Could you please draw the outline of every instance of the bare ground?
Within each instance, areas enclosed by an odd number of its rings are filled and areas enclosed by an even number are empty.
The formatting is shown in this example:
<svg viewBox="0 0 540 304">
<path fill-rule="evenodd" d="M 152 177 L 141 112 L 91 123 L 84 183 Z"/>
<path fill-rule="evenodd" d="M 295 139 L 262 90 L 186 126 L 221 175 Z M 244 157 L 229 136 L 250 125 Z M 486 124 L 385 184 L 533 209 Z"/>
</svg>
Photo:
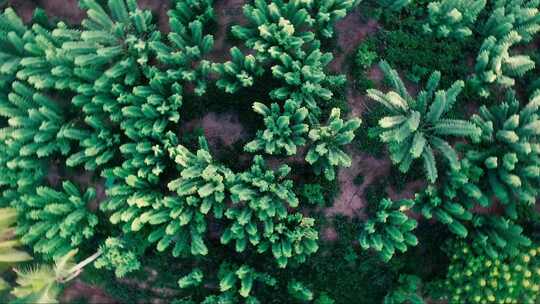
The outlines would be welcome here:
<svg viewBox="0 0 540 304">
<path fill-rule="evenodd" d="M 369 185 L 381 178 L 385 178 L 390 172 L 391 163 L 387 156 L 377 159 L 369 156 L 350 148 L 348 152 L 353 157 L 353 165 L 349 168 L 342 168 L 338 175 L 341 190 L 332 207 L 325 210 L 326 216 L 343 215 L 349 217 L 364 217 L 363 209 L 366 204 L 364 197 L 364 192 Z M 370 107 L 374 103 L 365 94 L 365 92 L 360 92 L 354 88 L 354 75 L 351 74 L 352 68 L 348 59 L 355 55 L 356 48 L 366 37 L 375 33 L 381 29 L 378 23 L 374 20 L 363 18 L 358 8 L 336 24 L 336 31 L 338 35 L 338 48 L 342 51 L 334 55 L 334 59 L 329 66 L 330 71 L 341 72 L 347 72 L 348 85 L 346 94 L 348 103 L 351 109 L 350 117 L 361 117 Z M 393 188 L 388 188 L 387 192 L 390 198 L 395 199 L 412 198 L 417 190 L 424 188 L 426 184 L 421 181 L 415 181 L 405 186 L 404 190 L 398 194 Z M 367 73 L 367 77 L 373 81 L 376 87 L 381 87 L 384 76 L 378 65 L 374 65 Z M 419 90 L 417 85 L 405 82 L 409 92 L 414 95 Z M 364 178 L 362 185 L 354 185 L 354 178 L 361 174 Z"/>
<path fill-rule="evenodd" d="M 55 0 L 37 0 L 37 6 L 45 10 L 48 16 L 55 17 L 68 22 L 70 24 L 80 24 L 85 17 L 86 17 L 86 13 L 80 9 L 78 0 Z"/>
<path fill-rule="evenodd" d="M 204 134 L 210 145 L 214 146 L 221 145 L 229 146 L 241 139 L 247 137 L 243 126 L 240 122 L 237 114 L 231 113 L 222 113 L 208 112 L 203 118 L 190 121 L 183 124 L 181 132 L 191 131 L 198 127 L 202 128 L 204 130 Z"/>
<path fill-rule="evenodd" d="M 216 16 L 217 30 L 214 34 L 214 47 L 211 53 L 206 57 L 215 62 L 224 62 L 230 59 L 229 51 L 232 46 L 227 39 L 231 26 L 236 25 L 244 25 L 247 21 L 243 14 L 242 8 L 246 1 L 247 0 L 216 0 L 214 3 L 214 9 Z"/>
<path fill-rule="evenodd" d="M 479 205 L 473 206 L 475 207 L 471 210 L 476 214 L 483 214 L 498 215 L 502 215 L 505 213 L 505 209 L 504 205 L 500 203 L 497 199 L 494 199 L 495 202 L 493 203 L 488 207 L 483 207 Z M 537 206 L 540 206 L 540 204 L 537 203 Z"/>
<path fill-rule="evenodd" d="M 348 152 L 352 158 L 352 166 L 348 168 L 341 168 L 337 177 L 340 184 L 340 192 L 334 202 L 333 206 L 324 210 L 325 215 L 329 217 L 337 215 L 343 215 L 349 217 L 364 217 L 363 209 L 366 204 L 364 197 L 364 192 L 368 186 L 376 180 L 388 174 L 390 167 L 390 162 L 387 158 L 377 159 L 357 151 L 358 150 L 349 147 Z M 336 23 L 336 32 L 338 36 L 337 44 L 340 51 L 339 53 L 334 53 L 334 59 L 329 66 L 329 70 L 340 73 L 352 71 L 347 58 L 354 55 L 357 45 L 369 35 L 377 32 L 380 28 L 376 21 L 372 20 L 363 21 L 360 10 L 356 9 L 345 18 Z M 354 80 L 351 74 L 347 73 L 348 82 L 347 89 L 347 100 L 351 110 L 350 116 L 355 117 L 360 117 L 368 108 L 369 102 L 363 93 L 356 90 L 353 86 Z M 378 67 L 374 67 L 367 76 L 377 83 L 382 80 L 382 73 Z M 361 185 L 354 185 L 354 180 L 359 175 L 365 176 Z"/>
<path fill-rule="evenodd" d="M 119 302 L 107 295 L 102 289 L 95 287 L 76 279 L 74 282 L 65 288 L 61 297 L 60 300 L 61 303 L 72 303 L 78 301 L 76 300 L 85 299 L 87 303 L 92 304 L 115 304 Z"/>
<path fill-rule="evenodd" d="M 381 28 L 375 20 L 369 20 L 365 23 L 362 18 L 361 11 L 358 7 L 341 20 L 337 22 L 335 27 L 338 39 L 337 44 L 340 50 L 339 53 L 334 53 L 334 58 L 329 67 L 331 71 L 341 73 L 348 70 L 346 64 L 346 60 L 348 56 L 353 55 L 356 48 L 360 42 L 364 40 L 367 36 L 376 32 Z"/>
<path fill-rule="evenodd" d="M 180 292 L 180 290 L 163 287 L 156 287 L 155 283 L 159 276 L 158 272 L 154 269 L 149 268 L 145 268 L 147 275 L 146 281 L 142 281 L 125 278 L 119 279 L 119 283 L 125 284 L 137 289 L 144 290 L 156 296 L 150 300 L 150 303 L 155 304 L 163 304 L 170 303 L 170 299 L 178 295 Z M 145 304 L 149 302 L 143 300 L 139 300 L 137 303 Z"/>
<path fill-rule="evenodd" d="M 33 13 L 36 7 L 44 9 L 48 16 L 60 19 L 70 24 L 80 24 L 87 14 L 79 6 L 79 0 L 36 0 L 35 2 L 28 0 L 7 0 L 7 7 L 13 7 L 17 13 L 21 16 L 24 22 L 29 22 L 32 18 Z M 154 12 L 160 29 L 164 32 L 169 32 L 168 18 L 167 13 L 170 7 L 170 0 L 137 0 L 141 9 L 148 9 Z"/>
<path fill-rule="evenodd" d="M 141 9 L 147 9 L 152 11 L 157 19 L 157 23 L 158 27 L 162 33 L 166 33 L 170 32 L 169 19 L 167 13 L 171 7 L 170 0 L 162 0 L 158 1 L 152 0 L 138 0 L 138 3 Z"/>
<path fill-rule="evenodd" d="M 305 157 L 309 148 L 306 144 L 305 146 L 297 147 L 297 153 L 294 155 L 284 158 L 283 158 L 272 156 L 265 157 L 266 161 L 266 162 L 270 168 L 275 169 L 279 167 L 284 164 L 300 164 L 305 163 Z"/>
<path fill-rule="evenodd" d="M 364 192 L 368 186 L 378 179 L 382 178 L 388 174 L 390 170 L 390 162 L 387 158 L 381 159 L 377 159 L 371 156 L 361 153 L 349 149 L 348 153 L 352 154 L 352 166 L 348 168 L 342 168 L 339 172 L 337 177 L 341 187 L 340 192 L 334 202 L 333 206 L 324 210 L 325 216 L 343 215 L 349 217 L 365 217 L 363 210 L 366 204 L 364 197 Z M 359 174 L 365 176 L 361 185 L 354 185 L 354 180 Z"/>
<path fill-rule="evenodd" d="M 97 211 L 100 203 L 106 199 L 105 186 L 105 180 L 99 176 L 95 176 L 94 172 L 83 171 L 79 174 L 74 175 L 67 178 L 67 180 L 73 181 L 79 186 L 81 190 L 81 194 L 84 194 L 85 190 L 89 188 L 95 189 L 96 193 L 95 198 L 89 204 L 88 208 L 92 211 Z"/>
<path fill-rule="evenodd" d="M 328 242 L 333 242 L 337 240 L 338 240 L 338 235 L 334 227 L 332 226 L 328 226 L 322 230 L 321 236 L 323 241 Z"/>
<path fill-rule="evenodd" d="M 105 188 L 105 179 L 95 175 L 95 172 L 91 172 L 83 170 L 69 173 L 62 169 L 63 165 L 61 165 L 56 161 L 49 166 L 46 178 L 48 185 L 57 189 L 61 187 L 62 182 L 67 181 L 72 181 L 77 186 L 83 196 L 87 188 L 94 188 L 96 192 L 95 198 L 89 204 L 88 208 L 93 211 L 97 211 L 100 203 L 106 199 Z"/>
<path fill-rule="evenodd" d="M 22 19 L 25 22 L 29 22 L 32 18 L 33 12 L 36 8 L 36 4 L 33 2 L 26 0 L 8 0 L 6 4 L 6 7 L 12 7 L 18 14 Z"/>
<path fill-rule="evenodd" d="M 335 201 L 333 206 L 324 210 L 326 216 L 344 215 L 348 217 L 364 217 L 363 208 L 365 207 L 364 192 L 368 185 L 389 174 L 391 164 L 387 158 L 377 159 L 350 148 L 349 151 L 353 159 L 352 167 L 341 169 L 337 176 L 341 187 L 341 191 Z M 370 34 L 375 33 L 380 27 L 374 20 L 362 21 L 360 13 L 357 9 L 337 24 L 338 45 L 342 52 L 334 54 L 334 58 L 329 67 L 331 71 L 337 72 L 350 71 L 347 58 L 353 54 L 357 45 Z M 189 130 L 199 126 L 203 128 L 205 135 L 211 145 L 221 144 L 230 145 L 241 139 L 245 136 L 245 132 L 237 117 L 233 114 L 209 113 L 202 118 L 184 124 L 183 128 Z M 246 23 L 241 10 L 246 0 L 215 0 L 215 9 L 217 20 L 217 31 L 214 35 L 215 39 L 214 51 L 208 56 L 215 61 L 224 61 L 229 59 L 228 51 L 231 46 L 227 39 L 227 35 L 231 25 Z M 71 23 L 79 23 L 84 17 L 84 13 L 76 6 L 77 0 L 38 0 L 40 6 L 46 9 L 47 13 L 52 16 L 56 16 Z M 76 280 L 65 292 L 63 299 L 67 302 L 71 302 L 78 296 L 82 295 L 92 303 L 116 303 L 102 291 Z M 350 115 L 359 116 L 369 108 L 365 96 L 351 87 L 352 75 L 347 75 L 349 82 L 347 90 L 347 99 L 352 110 Z M 138 0 L 142 7 L 153 10 L 158 16 L 160 29 L 168 31 L 168 21 L 166 12 L 170 4 L 169 0 L 162 1 L 144 0 Z M 121 282 L 140 289 L 149 289 L 158 296 L 167 296 L 173 291 L 153 288 L 151 284 L 155 276 L 150 270 L 147 282 L 125 280 Z M 8 0 L 21 15 L 25 21 L 30 21 L 35 4 L 25 0 Z M 321 232 L 322 239 L 326 241 L 335 241 L 339 237 L 334 227 L 329 226 L 324 228 Z M 382 79 L 382 75 L 376 66 L 369 72 L 369 77 L 377 82 Z M 296 155 L 284 161 L 290 163 L 303 162 L 304 151 L 299 151 Z M 396 193 L 389 189 L 390 194 L 398 197 L 411 195 L 412 190 L 407 189 L 401 193 Z M 354 185 L 354 179 L 359 174 L 363 175 L 364 179 L 361 185 Z M 269 164 L 274 165 L 277 160 L 269 159 Z M 55 178 L 53 171 L 51 177 Z"/>
<path fill-rule="evenodd" d="M 393 187 L 389 186 L 386 190 L 387 193 L 389 198 L 395 201 L 399 200 L 408 199 L 413 199 L 416 193 L 425 188 L 426 188 L 427 184 L 425 180 L 415 180 L 417 181 L 410 182 L 406 184 L 404 188 L 400 192 L 396 191 Z"/>
</svg>

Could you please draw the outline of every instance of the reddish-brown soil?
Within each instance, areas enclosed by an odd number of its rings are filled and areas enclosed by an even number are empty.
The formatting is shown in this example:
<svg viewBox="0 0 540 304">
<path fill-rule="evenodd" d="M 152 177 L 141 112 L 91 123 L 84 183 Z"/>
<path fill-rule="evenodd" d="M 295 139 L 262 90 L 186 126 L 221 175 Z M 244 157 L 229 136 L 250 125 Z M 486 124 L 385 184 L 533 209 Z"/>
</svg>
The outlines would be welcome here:
<svg viewBox="0 0 540 304">
<path fill-rule="evenodd" d="M 95 287 L 76 279 L 73 283 L 68 285 L 65 289 L 60 299 L 60 303 L 71 303 L 84 298 L 89 304 L 115 304 L 120 302 L 107 295 L 102 289 Z M 144 290 L 156 296 L 150 300 L 150 303 L 157 304 L 161 304 L 170 303 L 170 300 L 179 294 L 179 290 L 162 287 L 156 287 L 154 283 L 158 278 L 158 273 L 155 269 L 145 268 L 147 275 L 147 279 L 144 281 L 134 280 L 125 278 L 117 280 L 119 284 L 124 284 L 140 290 Z M 142 300 L 137 303 L 149 303 Z"/>
<path fill-rule="evenodd" d="M 392 187 L 391 186 L 387 187 L 386 191 L 388 195 L 389 198 L 395 201 L 399 200 L 408 199 L 413 199 L 416 193 L 423 189 L 427 186 L 427 184 L 425 180 L 419 180 L 411 182 L 410 182 L 406 184 L 402 190 L 398 192 Z"/>
<path fill-rule="evenodd" d="M 95 176 L 94 172 L 85 171 L 73 173 L 67 173 L 60 169 L 61 166 L 57 163 L 53 163 L 49 168 L 46 178 L 48 185 L 54 188 L 60 188 L 63 181 L 70 180 L 80 189 L 82 195 L 89 188 L 94 188 L 96 192 L 96 196 L 94 200 L 89 203 L 89 208 L 95 212 L 98 208 L 100 203 L 106 198 L 104 181 L 100 176 Z"/>
<path fill-rule="evenodd" d="M 323 229 L 321 234 L 320 234 L 323 241 L 329 242 L 333 242 L 337 240 L 338 240 L 338 235 L 334 227 L 330 226 Z"/>
<path fill-rule="evenodd" d="M 36 7 L 44 9 L 48 16 L 62 20 L 72 24 L 79 24 L 86 16 L 85 12 L 79 8 L 79 0 L 38 0 L 34 1 L 26 0 L 8 0 L 6 6 L 13 7 L 25 22 L 29 22 Z M 170 0 L 137 0 L 142 9 L 148 9 L 154 12 L 160 29 L 164 32 L 169 32 L 167 11 L 170 9 Z"/>
<path fill-rule="evenodd" d="M 60 185 L 62 178 L 61 173 L 60 175 L 59 165 L 55 163 L 52 163 L 49 167 L 48 173 L 46 178 L 49 185 L 56 187 Z"/>
<path fill-rule="evenodd" d="M 337 177 L 341 187 L 340 192 L 334 202 L 334 205 L 324 211 L 327 216 L 342 215 L 349 217 L 364 217 L 363 209 L 366 204 L 364 197 L 364 192 L 368 186 L 376 180 L 387 175 L 390 169 L 390 161 L 387 159 L 377 159 L 370 156 L 352 151 L 349 149 L 348 153 L 352 154 L 352 166 L 348 168 L 342 168 L 339 172 Z M 361 174 L 364 178 L 362 184 L 358 185 L 354 185 L 354 179 Z"/>
<path fill-rule="evenodd" d="M 107 295 L 104 291 L 99 288 L 89 285 L 83 282 L 78 279 L 77 278 L 74 282 L 65 288 L 60 300 L 61 303 L 72 303 L 82 299 L 86 300 L 86 303 L 93 304 L 115 304 L 120 302 Z"/>
<path fill-rule="evenodd" d="M 327 216 L 343 215 L 349 217 L 364 217 L 363 208 L 365 207 L 364 194 L 365 188 L 377 179 L 389 174 L 390 162 L 387 158 L 379 159 L 360 153 L 351 147 L 348 151 L 352 158 L 352 166 L 348 168 L 341 168 L 337 176 L 340 186 L 340 192 L 334 202 L 333 206 L 324 210 Z M 350 74 L 351 68 L 347 59 L 353 56 L 359 43 L 368 36 L 377 32 L 380 28 L 376 21 L 372 20 L 363 21 L 361 10 L 357 8 L 345 18 L 336 23 L 336 28 L 338 51 L 334 52 L 334 59 L 329 66 L 329 70 L 338 73 L 347 73 L 348 82 L 346 95 L 351 112 L 350 117 L 359 117 L 368 109 L 371 102 L 365 97 L 364 92 L 360 92 L 353 87 L 354 77 Z M 379 68 L 375 66 L 367 75 L 377 84 L 383 79 L 382 74 Z M 361 174 L 364 178 L 362 184 L 354 185 L 354 179 Z"/>
<path fill-rule="evenodd" d="M 351 110 L 350 115 L 352 117 L 361 117 L 365 111 L 369 111 L 370 107 L 374 102 L 368 98 L 365 94 L 367 92 L 361 92 L 355 89 L 353 85 L 354 80 L 351 75 L 348 75 L 349 81 L 347 88 L 347 100 Z M 378 65 L 373 65 L 367 74 L 367 78 L 372 81 L 377 88 L 383 82 L 384 76 L 381 70 Z"/>
<path fill-rule="evenodd" d="M 297 147 L 297 152 L 295 155 L 284 158 L 275 157 L 273 156 L 269 156 L 265 157 L 267 163 L 270 168 L 275 169 L 284 164 L 290 164 L 288 165 L 305 163 L 305 154 L 306 156 L 308 150 L 308 146 L 300 146 L 302 147 Z"/>
<path fill-rule="evenodd" d="M 229 146 L 246 136 L 244 129 L 237 115 L 232 113 L 218 113 L 210 112 L 201 119 L 197 119 L 183 124 L 181 132 L 192 131 L 196 128 L 203 128 L 205 136 L 211 146 L 224 145 Z"/>
<path fill-rule="evenodd" d="M 33 12 L 36 8 L 36 4 L 33 2 L 26 0 L 8 0 L 6 4 L 6 7 L 12 7 L 19 15 L 23 20 L 25 22 L 29 22 L 32 18 Z"/>
<path fill-rule="evenodd" d="M 73 175 L 68 177 L 68 180 L 72 181 L 78 185 L 81 190 L 81 192 L 83 195 L 86 188 L 92 188 L 96 191 L 96 195 L 93 201 L 89 202 L 89 209 L 93 211 L 97 211 L 100 203 L 106 199 L 105 188 L 105 180 L 99 176 L 95 176 L 94 172 L 83 171 L 82 173 Z"/>
<path fill-rule="evenodd" d="M 156 287 L 155 282 L 158 278 L 158 272 L 154 269 L 149 268 L 145 268 L 147 275 L 146 281 L 142 281 L 125 278 L 119 280 L 120 283 L 125 284 L 137 289 L 144 290 L 156 296 L 150 300 L 152 304 L 163 304 L 170 303 L 170 299 L 178 295 L 181 292 L 178 290 L 169 288 L 161 287 Z M 136 303 L 146 304 L 148 302 L 144 300 L 141 300 Z"/>
<path fill-rule="evenodd" d="M 364 192 L 368 185 L 389 174 L 391 165 L 388 158 L 377 159 L 349 148 L 349 152 L 353 160 L 351 168 L 342 168 L 337 175 L 341 190 L 332 207 L 324 209 L 324 214 L 330 217 L 341 215 L 349 217 L 364 217 L 363 209 L 365 205 Z M 334 58 L 328 69 L 339 74 L 350 70 L 348 63 L 358 44 L 369 35 L 381 29 L 375 20 L 362 21 L 361 12 L 358 8 L 336 24 L 338 51 L 334 53 Z M 231 145 L 245 137 L 246 133 L 237 116 L 230 113 L 210 113 L 199 119 L 183 124 L 181 132 L 192 130 L 197 127 L 201 127 L 210 145 Z M 222 62 L 230 59 L 229 50 L 231 46 L 228 38 L 231 25 L 245 23 L 241 8 L 247 0 L 216 0 L 214 4 L 217 22 L 214 49 L 209 57 L 212 61 Z M 46 10 L 50 16 L 55 16 L 72 24 L 79 23 L 85 15 L 78 7 L 78 0 L 38 0 L 38 5 Z M 90 286 L 78 280 L 65 290 L 62 301 L 68 303 L 82 297 L 88 299 L 88 303 L 115 303 L 115 301 L 106 295 L 102 290 Z M 178 291 L 164 288 L 156 288 L 152 285 L 158 274 L 152 270 L 148 270 L 148 279 L 144 282 L 126 279 L 121 280 L 122 284 L 130 285 L 134 288 L 147 290 L 156 295 L 155 303 L 167 303 L 160 299 L 174 297 Z M 141 7 L 152 10 L 157 16 L 160 29 L 165 32 L 169 30 L 167 12 L 170 6 L 170 0 L 139 0 Z M 352 88 L 352 75 L 348 74 L 349 83 L 346 94 L 351 110 L 351 116 L 360 116 L 370 105 L 363 93 Z M 27 0 L 9 0 L 8 3 L 16 9 L 25 21 L 30 21 L 35 4 Z M 306 150 L 301 148 L 296 155 L 283 160 L 269 158 L 268 162 L 272 167 L 284 163 L 302 163 Z M 334 241 L 338 239 L 337 230 L 330 226 L 321 230 L 321 238 L 325 241 Z M 414 184 L 406 187 L 402 193 L 395 193 L 392 189 L 388 190 L 391 197 L 409 197 L 419 185 Z M 379 68 L 374 67 L 367 76 L 377 83 L 383 78 Z M 57 171 L 51 170 L 49 177 L 52 183 L 58 184 L 61 178 Z M 93 184 L 98 190 L 98 201 L 104 197 L 103 183 Z M 82 184 L 92 184 L 92 177 L 83 176 L 77 181 Z M 364 176 L 362 184 L 355 186 L 354 181 L 358 175 Z"/>
<path fill-rule="evenodd" d="M 159 28 L 162 33 L 168 33 L 170 30 L 168 17 L 167 13 L 171 6 L 170 0 L 158 0 L 160 1 L 152 0 L 138 0 L 138 3 L 141 9 L 147 9 L 152 11 L 157 19 L 157 23 Z"/>
<path fill-rule="evenodd" d="M 79 0 L 56 0 L 58 1 L 50 0 L 37 0 L 37 6 L 45 10 L 48 16 L 60 19 L 61 20 L 66 21 L 71 24 L 77 24 L 81 23 L 86 16 L 85 12 L 79 8 Z"/>
<path fill-rule="evenodd" d="M 386 192 L 389 198 L 395 201 L 406 199 L 414 199 L 415 194 L 419 192 L 427 186 L 426 180 L 418 180 L 411 182 L 407 183 L 402 190 L 398 192 L 391 186 L 387 187 Z M 412 209 L 406 212 L 408 216 L 418 220 L 422 218 L 422 214 L 414 212 Z"/>
<path fill-rule="evenodd" d="M 473 212 L 477 214 L 486 214 L 499 215 L 503 215 L 505 212 L 505 208 L 496 198 L 492 198 L 495 202 L 491 204 L 492 205 L 488 207 L 484 207 L 477 205 L 472 209 Z M 540 206 L 540 204 L 537 203 L 537 206 Z"/>
<path fill-rule="evenodd" d="M 358 8 L 351 12 L 343 19 L 336 23 L 336 31 L 338 39 L 337 43 L 338 47 L 338 51 L 334 52 L 334 59 L 330 66 L 330 70 L 338 73 L 342 73 L 348 69 L 345 65 L 347 57 L 354 55 L 354 52 L 359 43 L 369 35 L 377 32 L 380 28 L 378 24 L 375 20 L 369 20 L 364 23 L 361 13 L 361 9 Z"/>
<path fill-rule="evenodd" d="M 242 8 L 246 1 L 247 0 L 216 0 L 214 3 L 214 9 L 216 16 L 216 23 L 217 21 L 216 31 L 214 34 L 214 47 L 212 51 L 208 56 L 209 59 L 215 62 L 224 62 L 230 59 L 229 51 L 232 46 L 228 38 L 230 29 L 233 25 L 242 25 L 246 24 L 246 20 L 243 14 Z"/>
<path fill-rule="evenodd" d="M 374 65 L 370 70 L 368 73 L 368 78 L 374 81 L 375 85 L 380 85 L 382 82 L 384 78 L 384 76 L 383 72 L 378 65 Z"/>
</svg>

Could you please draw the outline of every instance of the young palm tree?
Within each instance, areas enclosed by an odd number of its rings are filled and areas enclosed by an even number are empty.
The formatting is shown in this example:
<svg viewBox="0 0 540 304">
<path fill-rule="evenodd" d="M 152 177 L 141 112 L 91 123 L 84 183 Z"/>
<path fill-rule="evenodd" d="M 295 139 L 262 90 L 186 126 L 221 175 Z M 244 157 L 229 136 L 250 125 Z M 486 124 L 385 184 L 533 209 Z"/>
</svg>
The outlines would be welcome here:
<svg viewBox="0 0 540 304">
<path fill-rule="evenodd" d="M 397 72 L 390 67 L 387 62 L 383 61 L 379 64 L 393 90 L 386 93 L 373 89 L 368 90 L 368 96 L 384 106 L 388 115 L 379 120 L 379 126 L 375 131 L 382 142 L 387 143 L 391 158 L 395 164 L 399 164 L 399 168 L 402 172 L 406 172 L 410 169 L 412 162 L 418 158 L 422 158 L 428 180 L 433 183 L 437 180 L 438 174 L 434 151 L 439 151 L 448 161 L 452 168 L 460 168 L 457 154 L 446 140 L 447 136 L 464 137 L 473 139 L 480 136 L 481 130 L 471 122 L 465 120 L 445 118 L 453 107 L 464 85 L 464 81 L 457 81 L 447 90 L 437 90 L 441 76 L 439 72 L 432 73 L 425 88 L 414 98 L 409 94 Z"/>
</svg>

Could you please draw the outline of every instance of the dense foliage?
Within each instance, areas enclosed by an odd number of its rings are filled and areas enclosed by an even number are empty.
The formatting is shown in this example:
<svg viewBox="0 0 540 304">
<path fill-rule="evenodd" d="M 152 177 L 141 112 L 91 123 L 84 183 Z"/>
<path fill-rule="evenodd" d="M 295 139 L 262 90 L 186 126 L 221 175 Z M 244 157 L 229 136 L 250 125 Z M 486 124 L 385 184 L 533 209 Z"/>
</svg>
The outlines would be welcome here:
<svg viewBox="0 0 540 304">
<path fill-rule="evenodd" d="M 0 303 L 54 303 L 72 301 L 62 294 L 76 277 L 79 284 L 92 284 L 118 302 L 217 303 L 423 303 L 426 298 L 454 303 L 535 303 L 540 293 L 540 220 L 537 205 L 540 183 L 540 93 L 532 80 L 539 79 L 536 39 L 540 28 L 540 0 L 344 0 L 248 0 L 237 14 L 222 2 L 210 0 L 172 0 L 159 15 L 148 9 L 147 0 L 78 0 L 82 22 L 68 22 L 38 8 L 32 14 L 0 4 Z M 232 129 L 225 117 L 238 117 L 238 138 Z M 204 129 L 211 119 L 217 127 Z"/>
<path fill-rule="evenodd" d="M 488 108 L 483 105 L 479 110 L 479 114 L 473 115 L 472 119 L 483 131 L 480 141 L 466 147 L 466 157 L 470 162 L 483 169 L 491 191 L 506 207 L 507 211 L 512 218 L 517 217 L 516 204 L 522 203 L 534 205 L 538 194 L 538 184 L 540 176 L 539 158 L 540 148 L 538 144 L 538 137 L 540 133 L 540 123 L 538 111 L 540 107 L 540 96 L 538 92 L 533 95 L 528 103 L 522 106 L 513 92 L 509 92 L 504 103 Z"/>
<path fill-rule="evenodd" d="M 373 132 L 379 136 L 382 142 L 387 143 L 391 158 L 394 163 L 399 164 L 400 171 L 408 172 L 414 159 L 422 158 L 427 178 L 431 182 L 435 182 L 438 176 L 435 158 L 434 150 L 439 151 L 447 160 L 453 169 L 459 168 L 459 164 L 457 154 L 444 138 L 448 136 L 460 136 L 474 139 L 480 135 L 480 129 L 470 122 L 465 120 L 451 119 L 445 117 L 455 104 L 464 85 L 463 81 L 457 81 L 447 90 L 437 90 L 441 76 L 440 72 L 435 72 L 430 76 L 425 89 L 420 92 L 416 98 L 411 97 L 396 71 L 383 61 L 380 65 L 393 90 L 387 93 L 372 89 L 368 90 L 368 96 L 385 107 L 388 115 L 379 120 L 379 129 Z"/>
<path fill-rule="evenodd" d="M 410 200 L 394 202 L 388 199 L 384 199 L 379 203 L 375 218 L 366 221 L 364 228 L 359 238 L 360 246 L 364 249 L 372 248 L 380 252 L 383 260 L 389 261 L 397 250 L 402 252 L 406 252 L 408 246 L 415 246 L 419 243 L 412 231 L 417 227 L 417 222 L 413 219 L 408 218 L 405 212 L 411 207 L 414 202 Z"/>
<path fill-rule="evenodd" d="M 429 14 L 429 23 L 424 25 L 424 30 L 428 33 L 432 33 L 440 37 L 451 37 L 461 39 L 472 35 L 472 31 L 470 27 L 476 20 L 479 14 L 484 8 L 486 4 L 486 0 L 465 1 L 463 0 L 445 0 L 432 2 L 428 5 Z"/>
<path fill-rule="evenodd" d="M 491 258 L 475 252 L 469 245 L 457 242 L 449 244 L 448 253 L 450 257 L 450 264 L 446 278 L 439 282 L 434 283 L 433 289 L 437 290 L 440 298 L 446 299 L 451 303 L 482 303 L 486 301 L 492 303 L 534 303 L 538 297 L 538 293 L 540 289 L 540 273 L 538 253 L 538 247 L 529 247 L 514 257 L 501 256 L 496 258 Z"/>
</svg>

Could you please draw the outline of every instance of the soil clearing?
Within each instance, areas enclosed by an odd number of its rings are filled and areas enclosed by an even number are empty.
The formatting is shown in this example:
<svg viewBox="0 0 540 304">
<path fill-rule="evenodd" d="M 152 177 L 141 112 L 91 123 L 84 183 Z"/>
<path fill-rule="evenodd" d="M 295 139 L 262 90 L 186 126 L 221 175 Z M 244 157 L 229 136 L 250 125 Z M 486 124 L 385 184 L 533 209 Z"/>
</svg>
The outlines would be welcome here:
<svg viewBox="0 0 540 304">
<path fill-rule="evenodd" d="M 221 113 L 209 112 L 204 117 L 187 122 L 182 125 L 182 133 L 193 131 L 197 128 L 201 128 L 204 132 L 204 134 L 209 144 L 214 147 L 220 145 L 231 146 L 239 140 L 246 137 L 245 131 L 243 126 L 240 122 L 237 114 L 229 113 Z"/>
</svg>

